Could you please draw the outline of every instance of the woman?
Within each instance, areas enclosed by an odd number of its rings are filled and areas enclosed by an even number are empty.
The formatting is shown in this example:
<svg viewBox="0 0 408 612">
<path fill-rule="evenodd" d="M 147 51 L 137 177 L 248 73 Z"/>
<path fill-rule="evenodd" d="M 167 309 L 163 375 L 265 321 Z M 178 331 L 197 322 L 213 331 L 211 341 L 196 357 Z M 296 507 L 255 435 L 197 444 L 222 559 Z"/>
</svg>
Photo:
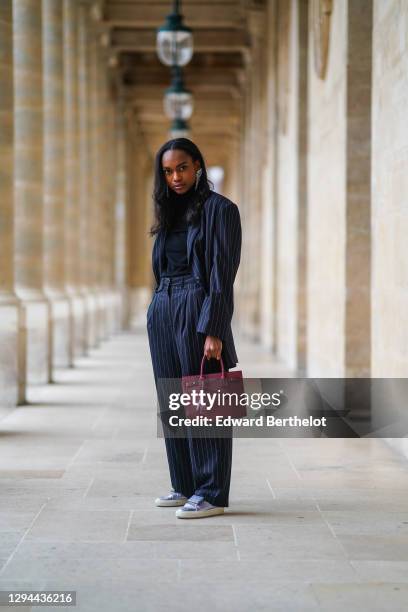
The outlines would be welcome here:
<svg viewBox="0 0 408 612">
<path fill-rule="evenodd" d="M 159 394 L 160 379 L 180 379 L 185 375 L 199 374 L 203 354 L 206 358 L 205 373 L 220 372 L 220 358 L 226 370 L 236 366 L 237 358 L 231 328 L 233 309 L 233 284 L 240 261 L 241 243 L 241 225 L 238 207 L 228 199 L 214 192 L 209 187 L 204 159 L 196 145 L 188 139 L 180 138 L 166 142 L 157 153 L 155 163 L 154 206 L 155 222 L 150 231 L 151 236 L 156 235 L 152 255 L 153 270 L 157 285 L 153 298 L 147 312 L 147 328 L 154 375 L 161 411 L 168 411 L 168 396 Z M 154 503 L 158 506 L 184 506 L 175 512 L 178 518 L 198 518 L 222 514 L 228 505 L 232 455 L 232 438 L 194 437 L 190 428 L 184 428 L 183 437 L 166 436 L 165 441 L 172 488 L 170 494 L 159 497 Z"/>
</svg>

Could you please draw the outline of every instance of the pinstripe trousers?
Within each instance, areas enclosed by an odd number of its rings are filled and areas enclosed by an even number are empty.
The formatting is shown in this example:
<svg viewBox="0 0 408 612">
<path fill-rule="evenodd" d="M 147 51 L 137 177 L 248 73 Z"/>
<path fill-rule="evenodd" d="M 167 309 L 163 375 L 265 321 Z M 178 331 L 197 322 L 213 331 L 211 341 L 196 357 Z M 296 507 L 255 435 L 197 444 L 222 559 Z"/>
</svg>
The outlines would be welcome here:
<svg viewBox="0 0 408 612">
<path fill-rule="evenodd" d="M 159 378 L 179 378 L 181 390 L 181 376 L 199 374 L 206 336 L 196 330 L 202 304 L 205 297 L 205 290 L 199 280 L 191 276 L 162 277 L 147 311 L 147 329 L 155 382 L 157 390 Z M 232 435 L 225 437 L 192 437 L 191 428 L 186 427 L 184 437 L 165 437 L 165 442 L 171 482 L 174 490 L 190 498 L 193 494 L 202 495 L 211 505 L 228 507 L 231 474 L 232 454 Z M 220 362 L 212 358 L 205 361 L 205 373 L 220 372 Z M 159 409 L 168 410 L 168 403 Z"/>
</svg>

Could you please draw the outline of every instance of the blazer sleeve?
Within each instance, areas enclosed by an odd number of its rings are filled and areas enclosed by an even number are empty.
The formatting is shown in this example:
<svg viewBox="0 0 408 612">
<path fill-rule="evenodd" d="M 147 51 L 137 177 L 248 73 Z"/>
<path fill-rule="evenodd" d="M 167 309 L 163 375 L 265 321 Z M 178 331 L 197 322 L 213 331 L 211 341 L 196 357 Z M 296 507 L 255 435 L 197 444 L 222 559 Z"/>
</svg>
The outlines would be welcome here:
<svg viewBox="0 0 408 612">
<path fill-rule="evenodd" d="M 203 302 L 198 322 L 197 331 L 204 334 L 224 339 L 226 331 L 231 323 L 234 308 L 233 295 L 233 285 L 240 262 L 242 237 L 241 223 L 239 210 L 236 204 L 231 202 L 222 208 L 216 218 L 213 239 L 213 257 L 210 275 L 209 292 Z"/>
</svg>

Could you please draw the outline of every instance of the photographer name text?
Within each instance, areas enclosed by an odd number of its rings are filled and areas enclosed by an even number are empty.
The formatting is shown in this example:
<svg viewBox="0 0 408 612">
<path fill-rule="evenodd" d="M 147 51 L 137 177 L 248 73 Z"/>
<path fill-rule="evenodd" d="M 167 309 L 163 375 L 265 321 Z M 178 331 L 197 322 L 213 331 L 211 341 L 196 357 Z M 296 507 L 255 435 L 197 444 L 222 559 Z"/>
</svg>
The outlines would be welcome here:
<svg viewBox="0 0 408 612">
<path fill-rule="evenodd" d="M 317 418 L 312 416 L 305 418 L 294 416 L 283 418 L 278 418 L 272 415 L 260 415 L 256 417 L 237 417 L 218 415 L 214 417 L 209 417 L 200 415 L 192 418 L 180 417 L 177 415 L 173 415 L 167 420 L 171 426 L 204 427 L 227 427 L 231 426 L 248 427 L 326 427 L 326 417 Z"/>
</svg>

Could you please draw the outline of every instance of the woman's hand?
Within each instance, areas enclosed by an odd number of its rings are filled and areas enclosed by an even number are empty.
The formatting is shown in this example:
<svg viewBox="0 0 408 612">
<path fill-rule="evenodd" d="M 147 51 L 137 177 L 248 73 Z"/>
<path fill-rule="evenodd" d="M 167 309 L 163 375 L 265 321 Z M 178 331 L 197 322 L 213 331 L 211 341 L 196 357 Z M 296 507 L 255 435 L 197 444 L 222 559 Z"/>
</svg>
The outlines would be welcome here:
<svg viewBox="0 0 408 612">
<path fill-rule="evenodd" d="M 208 360 L 213 357 L 219 360 L 221 356 L 222 348 L 222 341 L 218 338 L 214 336 L 209 336 L 209 334 L 206 338 L 204 348 L 204 354 Z"/>
</svg>

